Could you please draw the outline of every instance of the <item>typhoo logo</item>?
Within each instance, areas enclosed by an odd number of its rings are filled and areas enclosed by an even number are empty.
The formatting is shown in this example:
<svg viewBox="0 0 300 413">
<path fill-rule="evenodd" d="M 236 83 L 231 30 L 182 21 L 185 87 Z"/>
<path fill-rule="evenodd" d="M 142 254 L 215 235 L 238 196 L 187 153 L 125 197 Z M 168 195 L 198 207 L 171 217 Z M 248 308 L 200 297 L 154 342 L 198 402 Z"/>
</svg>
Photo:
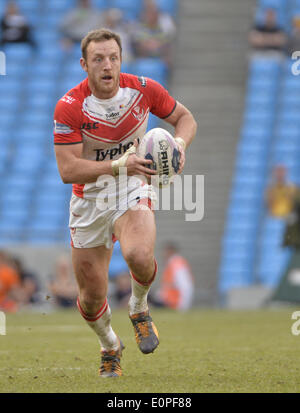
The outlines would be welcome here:
<svg viewBox="0 0 300 413">
<path fill-rule="evenodd" d="M 102 149 L 95 149 L 96 155 L 96 161 L 102 161 L 106 159 L 112 160 L 116 155 L 120 155 L 125 153 L 133 144 L 133 142 L 130 142 L 124 145 L 121 142 L 118 147 L 111 148 L 106 150 Z M 140 139 L 138 137 L 137 140 L 139 144 Z"/>
<path fill-rule="evenodd" d="M 0 75 L 6 75 L 6 57 L 4 52 L 0 51 Z"/>
</svg>

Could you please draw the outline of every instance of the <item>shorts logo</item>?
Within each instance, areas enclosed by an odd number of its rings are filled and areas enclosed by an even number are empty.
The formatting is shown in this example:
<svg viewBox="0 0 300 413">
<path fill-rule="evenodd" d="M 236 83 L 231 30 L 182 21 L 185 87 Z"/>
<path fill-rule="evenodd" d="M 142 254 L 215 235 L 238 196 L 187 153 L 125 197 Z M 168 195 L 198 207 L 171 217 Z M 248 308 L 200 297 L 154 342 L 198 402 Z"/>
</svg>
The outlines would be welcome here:
<svg viewBox="0 0 300 413">
<path fill-rule="evenodd" d="M 132 111 L 132 115 L 139 121 L 141 121 L 144 115 L 144 109 L 139 106 L 135 106 Z"/>
<path fill-rule="evenodd" d="M 70 228 L 71 234 L 71 236 L 74 236 L 76 232 L 76 228 Z"/>
</svg>

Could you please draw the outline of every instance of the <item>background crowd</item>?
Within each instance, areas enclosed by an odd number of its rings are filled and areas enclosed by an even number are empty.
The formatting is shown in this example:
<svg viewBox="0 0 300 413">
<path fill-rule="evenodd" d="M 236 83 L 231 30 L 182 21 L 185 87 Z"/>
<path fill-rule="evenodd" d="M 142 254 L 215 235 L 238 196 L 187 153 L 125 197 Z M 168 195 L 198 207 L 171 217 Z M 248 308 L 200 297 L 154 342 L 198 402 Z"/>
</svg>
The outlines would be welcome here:
<svg viewBox="0 0 300 413">
<path fill-rule="evenodd" d="M 170 68 L 172 64 L 172 55 L 173 47 L 176 31 L 176 27 L 172 17 L 168 14 L 159 10 L 158 3 L 154 0 L 144 0 L 139 19 L 135 20 L 127 19 L 121 10 L 117 8 L 106 9 L 101 11 L 94 7 L 91 0 L 78 0 L 76 7 L 68 11 L 66 15 L 62 16 L 59 28 L 61 39 L 59 46 L 66 52 L 70 51 L 75 45 L 80 43 L 82 38 L 90 31 L 96 28 L 105 27 L 116 32 L 121 35 L 123 46 L 123 62 L 129 62 L 138 57 L 157 57 L 163 59 Z M 2 47 L 9 43 L 27 43 L 36 49 L 35 33 L 34 28 L 23 14 L 15 1 L 9 1 L 4 14 L 1 19 L 1 34 L 0 46 Z"/>
</svg>

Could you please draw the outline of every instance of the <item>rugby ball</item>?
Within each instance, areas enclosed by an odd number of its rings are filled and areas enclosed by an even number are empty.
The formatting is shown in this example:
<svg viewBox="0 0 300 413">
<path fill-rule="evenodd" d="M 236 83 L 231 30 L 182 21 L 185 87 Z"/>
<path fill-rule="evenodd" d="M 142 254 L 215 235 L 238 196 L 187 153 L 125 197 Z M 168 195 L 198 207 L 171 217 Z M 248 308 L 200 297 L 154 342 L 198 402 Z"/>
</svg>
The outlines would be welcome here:
<svg viewBox="0 0 300 413">
<path fill-rule="evenodd" d="M 141 140 L 137 149 L 137 155 L 143 158 L 152 160 L 153 164 L 149 165 L 149 168 L 158 172 L 158 179 L 159 187 L 164 187 L 170 184 L 172 176 L 179 172 L 180 152 L 178 151 L 176 142 L 171 134 L 166 130 L 162 128 L 155 128 L 148 131 Z"/>
</svg>

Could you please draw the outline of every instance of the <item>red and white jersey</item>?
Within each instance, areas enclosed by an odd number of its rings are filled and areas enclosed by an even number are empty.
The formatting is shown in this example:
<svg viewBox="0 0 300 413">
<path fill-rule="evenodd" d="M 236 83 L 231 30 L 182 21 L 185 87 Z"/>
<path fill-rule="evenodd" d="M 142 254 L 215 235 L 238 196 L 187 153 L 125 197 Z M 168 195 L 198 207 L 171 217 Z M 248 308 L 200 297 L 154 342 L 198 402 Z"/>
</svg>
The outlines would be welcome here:
<svg viewBox="0 0 300 413">
<path fill-rule="evenodd" d="M 168 117 L 174 110 L 176 106 L 175 98 L 171 97 L 166 89 L 154 80 L 129 74 L 121 73 L 119 90 L 113 98 L 101 100 L 95 97 L 90 90 L 87 78 L 64 95 L 57 103 L 54 116 L 54 144 L 61 145 L 83 143 L 83 158 L 96 161 L 113 160 L 120 158 L 133 143 L 135 138 L 142 139 L 146 132 L 148 120 L 150 112 L 162 119 Z M 73 193 L 79 197 L 90 199 L 96 198 L 100 188 L 98 183 L 78 184 L 73 184 Z"/>
</svg>

